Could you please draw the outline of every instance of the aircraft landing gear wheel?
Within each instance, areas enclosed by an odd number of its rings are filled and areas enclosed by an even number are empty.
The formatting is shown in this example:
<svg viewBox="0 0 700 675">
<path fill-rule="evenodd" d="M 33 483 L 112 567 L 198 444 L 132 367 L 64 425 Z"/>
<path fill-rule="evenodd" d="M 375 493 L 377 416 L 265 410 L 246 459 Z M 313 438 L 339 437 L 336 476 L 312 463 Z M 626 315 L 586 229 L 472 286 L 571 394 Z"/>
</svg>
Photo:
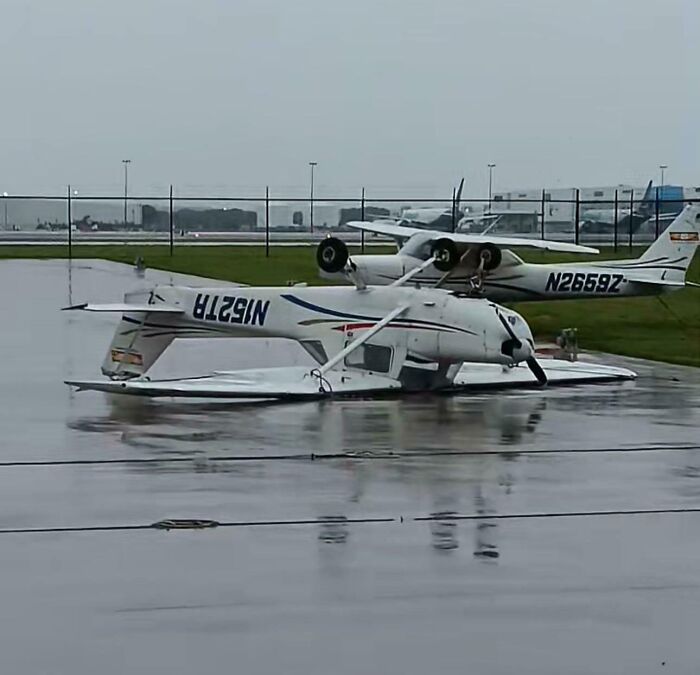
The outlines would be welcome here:
<svg viewBox="0 0 700 675">
<path fill-rule="evenodd" d="M 316 254 L 317 263 L 320 269 L 328 273 L 336 273 L 341 271 L 346 265 L 348 258 L 348 250 L 346 244 L 338 238 L 332 237 L 328 237 L 319 243 Z"/>
<path fill-rule="evenodd" d="M 453 269 L 459 262 L 460 256 L 457 248 L 455 244 L 451 239 L 445 238 L 441 238 L 434 242 L 431 252 L 436 259 L 434 263 L 434 267 L 441 272 L 447 272 Z"/>
<path fill-rule="evenodd" d="M 496 269 L 500 264 L 502 260 L 501 250 L 496 245 L 489 243 L 485 243 L 479 249 L 479 255 L 480 267 L 485 271 L 490 271 Z"/>
</svg>

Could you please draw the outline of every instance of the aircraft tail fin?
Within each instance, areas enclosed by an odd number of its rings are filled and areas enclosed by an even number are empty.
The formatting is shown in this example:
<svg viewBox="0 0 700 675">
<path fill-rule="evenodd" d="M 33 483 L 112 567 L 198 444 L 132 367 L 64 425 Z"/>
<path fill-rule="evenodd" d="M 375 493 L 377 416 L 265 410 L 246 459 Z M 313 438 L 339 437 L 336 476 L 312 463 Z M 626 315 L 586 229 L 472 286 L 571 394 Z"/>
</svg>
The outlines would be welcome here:
<svg viewBox="0 0 700 675">
<path fill-rule="evenodd" d="M 150 314 L 143 312 L 132 312 L 123 314 L 108 349 L 101 367 L 102 374 L 117 379 L 127 379 L 144 375 L 171 343 L 175 336 L 173 332 L 166 333 L 161 329 L 156 332 L 147 326 Z"/>
<path fill-rule="evenodd" d="M 134 310 L 124 311 L 110 344 L 101 367 L 102 373 L 114 379 L 127 379 L 144 375 L 171 343 L 176 335 L 176 328 L 180 318 L 181 311 L 177 310 L 171 312 L 160 310 L 154 312 L 142 310 L 143 303 L 139 303 Z M 125 303 L 132 304 L 140 299 L 141 292 L 125 294 Z"/>
<path fill-rule="evenodd" d="M 642 197 L 639 209 L 638 210 L 640 214 L 650 217 L 654 209 L 655 203 L 655 191 L 653 187 L 653 180 L 650 180 Z"/>
<path fill-rule="evenodd" d="M 686 273 L 700 240 L 700 205 L 690 203 L 669 226 L 635 263 L 635 271 L 640 272 L 649 271 L 664 280 L 671 282 L 684 280 Z"/>
</svg>

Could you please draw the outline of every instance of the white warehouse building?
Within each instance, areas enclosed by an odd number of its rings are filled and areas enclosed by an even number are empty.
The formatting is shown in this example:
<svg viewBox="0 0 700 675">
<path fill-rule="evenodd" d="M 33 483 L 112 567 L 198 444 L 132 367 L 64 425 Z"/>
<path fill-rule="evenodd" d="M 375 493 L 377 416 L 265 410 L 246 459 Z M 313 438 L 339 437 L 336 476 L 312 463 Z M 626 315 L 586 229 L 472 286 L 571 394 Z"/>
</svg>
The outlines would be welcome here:
<svg viewBox="0 0 700 675">
<path fill-rule="evenodd" d="M 583 188 L 525 189 L 494 192 L 490 208 L 491 212 L 496 214 L 520 214 L 541 217 L 543 201 L 545 206 L 545 220 L 552 226 L 570 224 L 575 221 L 577 194 L 579 202 L 579 219 L 589 209 L 614 208 L 616 197 L 619 211 L 629 211 L 631 202 L 636 208 L 646 199 L 655 200 L 658 192 L 660 212 L 680 211 L 682 200 L 700 199 L 700 187 L 686 187 L 670 185 L 659 187 L 621 185 Z M 488 212 L 488 205 L 484 210 Z"/>
</svg>

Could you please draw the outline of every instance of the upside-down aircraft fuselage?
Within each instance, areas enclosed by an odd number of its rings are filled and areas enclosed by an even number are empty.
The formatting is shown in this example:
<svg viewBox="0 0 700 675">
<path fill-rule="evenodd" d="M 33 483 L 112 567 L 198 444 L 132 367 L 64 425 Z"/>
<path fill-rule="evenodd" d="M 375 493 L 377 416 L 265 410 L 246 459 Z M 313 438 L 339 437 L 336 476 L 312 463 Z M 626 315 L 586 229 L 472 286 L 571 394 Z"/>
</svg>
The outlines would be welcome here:
<svg viewBox="0 0 700 675">
<path fill-rule="evenodd" d="M 410 228 L 369 223 L 353 223 L 355 227 L 397 237 L 403 233 L 404 244 L 396 254 L 380 255 L 353 255 L 351 261 L 357 272 L 368 284 L 388 284 L 420 265 L 431 256 L 447 258 L 447 264 L 434 263 L 412 277 L 411 283 L 431 285 L 437 284 L 456 291 L 471 292 L 477 279 L 477 290 L 491 300 L 499 302 L 651 295 L 679 289 L 687 285 L 685 275 L 698 245 L 700 234 L 700 208 L 689 205 L 639 258 L 599 261 L 555 263 L 527 263 L 507 247 L 515 240 L 510 238 L 438 233 Z M 330 252 L 331 243 L 321 241 L 317 256 L 323 277 L 339 279 L 343 277 L 332 265 L 325 271 L 323 254 L 329 252 L 342 257 L 342 245 Z M 546 248 L 541 240 L 523 240 L 520 245 Z M 591 250 L 584 247 L 571 247 L 571 252 Z M 480 258 L 481 250 L 489 254 L 486 262 Z M 557 242 L 551 242 L 551 248 L 559 251 Z"/>
<path fill-rule="evenodd" d="M 486 300 L 465 298 L 442 289 L 424 289 L 397 284 L 389 287 L 224 287 L 198 288 L 178 286 L 162 286 L 125 295 L 125 303 L 114 305 L 85 304 L 67 308 L 98 312 L 122 312 L 122 317 L 101 367 L 112 382 L 68 382 L 81 388 L 153 395 L 177 390 L 176 384 L 160 385 L 140 380 L 175 338 L 261 337 L 294 339 L 318 362 L 318 368 L 311 369 L 299 380 L 297 371 L 262 373 L 261 378 L 272 376 L 276 381 L 247 388 L 244 393 L 299 395 L 326 393 L 324 387 L 337 393 L 401 389 L 438 389 L 450 385 L 464 362 L 513 366 L 524 361 L 541 384 L 547 376 L 534 358 L 534 341 L 526 321 L 517 313 Z M 239 393 L 241 384 L 226 381 L 225 394 Z"/>
</svg>

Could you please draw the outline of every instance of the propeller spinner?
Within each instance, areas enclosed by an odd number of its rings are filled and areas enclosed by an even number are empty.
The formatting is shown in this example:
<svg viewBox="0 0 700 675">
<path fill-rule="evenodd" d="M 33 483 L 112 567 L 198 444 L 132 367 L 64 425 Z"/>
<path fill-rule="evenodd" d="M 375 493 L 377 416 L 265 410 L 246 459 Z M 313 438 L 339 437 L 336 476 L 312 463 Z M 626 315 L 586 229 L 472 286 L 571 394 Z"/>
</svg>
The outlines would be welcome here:
<svg viewBox="0 0 700 675">
<path fill-rule="evenodd" d="M 516 335 L 511 324 L 497 308 L 496 311 L 497 315 L 502 324 L 509 335 L 509 339 L 504 341 L 502 349 L 503 353 L 515 358 L 516 352 L 524 347 L 523 341 Z M 534 350 L 528 343 L 527 348 L 530 355 L 523 359 L 537 380 L 540 385 L 546 385 L 548 381 L 546 374 L 534 355 Z"/>
</svg>

